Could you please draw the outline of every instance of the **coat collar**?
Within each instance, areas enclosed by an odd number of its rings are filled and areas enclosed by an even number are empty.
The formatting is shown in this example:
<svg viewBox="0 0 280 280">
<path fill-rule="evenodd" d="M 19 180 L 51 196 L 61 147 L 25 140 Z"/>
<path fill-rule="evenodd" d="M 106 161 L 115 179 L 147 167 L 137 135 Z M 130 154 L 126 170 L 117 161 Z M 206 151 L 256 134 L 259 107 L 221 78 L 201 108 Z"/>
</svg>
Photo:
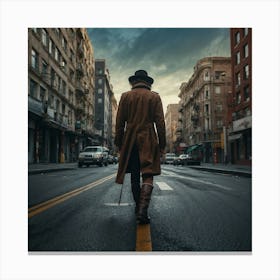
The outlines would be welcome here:
<svg viewBox="0 0 280 280">
<path fill-rule="evenodd" d="M 132 89 L 141 88 L 145 88 L 149 90 L 151 90 L 151 86 L 145 83 L 141 82 L 140 82 L 138 83 L 137 83 L 133 85 Z"/>
</svg>

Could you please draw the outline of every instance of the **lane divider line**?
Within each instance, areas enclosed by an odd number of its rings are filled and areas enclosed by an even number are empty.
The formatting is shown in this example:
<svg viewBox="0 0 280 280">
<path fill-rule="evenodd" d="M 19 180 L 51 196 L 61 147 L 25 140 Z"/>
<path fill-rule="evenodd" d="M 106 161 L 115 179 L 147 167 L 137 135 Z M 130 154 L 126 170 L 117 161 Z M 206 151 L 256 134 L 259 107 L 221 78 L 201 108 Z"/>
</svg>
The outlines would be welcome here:
<svg viewBox="0 0 280 280">
<path fill-rule="evenodd" d="M 78 188 L 74 190 L 58 196 L 39 204 L 29 208 L 28 211 L 28 218 L 30 218 L 54 206 L 58 204 L 82 193 L 83 192 L 88 190 L 109 180 L 116 176 L 116 174 L 113 174 L 106 177 L 84 186 Z"/>
<path fill-rule="evenodd" d="M 169 191 L 174 189 L 170 187 L 167 183 L 163 182 L 158 182 L 155 184 L 157 184 L 160 189 L 160 190 L 164 190 Z"/>
<path fill-rule="evenodd" d="M 136 251 L 152 251 L 152 243 L 150 229 L 150 225 L 148 224 L 141 225 L 139 224 L 137 225 L 136 234 Z"/>
</svg>

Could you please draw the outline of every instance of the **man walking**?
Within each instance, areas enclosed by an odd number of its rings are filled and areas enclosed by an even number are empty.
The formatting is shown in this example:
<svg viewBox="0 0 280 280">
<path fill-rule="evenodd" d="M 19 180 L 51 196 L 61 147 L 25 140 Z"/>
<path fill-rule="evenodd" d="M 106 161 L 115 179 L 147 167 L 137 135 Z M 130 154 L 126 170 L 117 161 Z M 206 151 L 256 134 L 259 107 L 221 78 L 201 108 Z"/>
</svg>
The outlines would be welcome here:
<svg viewBox="0 0 280 280">
<path fill-rule="evenodd" d="M 154 80 L 149 76 L 145 70 L 137 70 L 135 74 L 128 79 L 132 87 L 130 91 L 123 93 L 121 97 L 118 109 L 116 121 L 116 130 L 115 145 L 119 148 L 120 154 L 118 171 L 116 179 L 116 183 L 123 184 L 125 173 L 131 173 L 131 187 L 134 200 L 136 204 L 135 211 L 138 223 L 145 224 L 151 222 L 147 212 L 149 205 L 153 188 L 153 176 L 161 174 L 160 162 L 160 158 L 164 151 L 166 143 L 164 116 L 161 99 L 158 93 L 151 91 L 151 86 Z M 142 175 L 142 187 L 140 187 L 140 172 Z"/>
</svg>

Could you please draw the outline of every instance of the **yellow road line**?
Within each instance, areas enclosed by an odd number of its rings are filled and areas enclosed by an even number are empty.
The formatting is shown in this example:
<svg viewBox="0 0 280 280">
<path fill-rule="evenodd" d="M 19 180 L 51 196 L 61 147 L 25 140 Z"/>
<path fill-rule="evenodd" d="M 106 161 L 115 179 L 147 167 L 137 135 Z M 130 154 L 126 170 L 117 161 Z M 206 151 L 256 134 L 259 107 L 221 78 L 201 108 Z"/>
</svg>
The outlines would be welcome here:
<svg viewBox="0 0 280 280">
<path fill-rule="evenodd" d="M 78 188 L 74 190 L 61 195 L 29 208 L 28 211 L 28 218 L 30 218 L 54 206 L 73 197 L 78 195 L 83 192 L 88 190 L 109 180 L 113 178 L 116 174 L 113 174 L 98 180 L 85 186 L 81 187 Z"/>
<path fill-rule="evenodd" d="M 145 224 L 143 225 L 139 224 L 138 226 L 137 224 L 136 241 L 136 251 L 152 251 L 152 243 L 151 239 L 150 226 L 149 224 Z"/>
</svg>

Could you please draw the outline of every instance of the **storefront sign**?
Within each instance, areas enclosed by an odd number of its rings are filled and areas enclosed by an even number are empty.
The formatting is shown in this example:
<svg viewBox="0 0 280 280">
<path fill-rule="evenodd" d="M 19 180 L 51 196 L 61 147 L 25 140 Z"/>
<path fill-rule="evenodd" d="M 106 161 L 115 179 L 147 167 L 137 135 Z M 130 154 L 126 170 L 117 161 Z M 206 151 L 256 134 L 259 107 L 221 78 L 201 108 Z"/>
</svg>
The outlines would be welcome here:
<svg viewBox="0 0 280 280">
<path fill-rule="evenodd" d="M 249 116 L 245 117 L 241 119 L 234 121 L 233 122 L 233 132 L 234 132 L 247 129 L 252 127 L 252 116 Z"/>
</svg>

